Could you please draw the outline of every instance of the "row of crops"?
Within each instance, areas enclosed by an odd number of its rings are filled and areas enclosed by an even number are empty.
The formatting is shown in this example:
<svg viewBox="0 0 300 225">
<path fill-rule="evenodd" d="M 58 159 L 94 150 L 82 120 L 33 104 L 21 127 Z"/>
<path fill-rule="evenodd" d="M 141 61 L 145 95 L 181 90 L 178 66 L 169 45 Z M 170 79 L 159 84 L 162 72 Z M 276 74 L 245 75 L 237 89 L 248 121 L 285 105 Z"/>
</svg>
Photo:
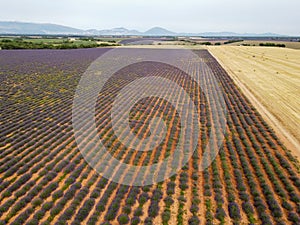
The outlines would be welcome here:
<svg viewBox="0 0 300 225">
<path fill-rule="evenodd" d="M 140 138 L 146 138 L 150 136 L 149 124 L 152 118 L 161 117 L 166 122 L 167 134 L 163 142 L 152 151 L 143 152 L 131 150 L 118 140 L 113 130 L 110 114 L 114 100 L 121 89 L 137 79 L 149 76 L 160 76 L 178 84 L 188 93 L 196 106 L 200 116 L 200 131 L 197 148 L 189 162 L 175 175 L 160 183 L 142 187 L 128 186 L 113 182 L 99 175 L 86 163 L 75 142 L 72 124 L 72 105 L 74 93 L 81 76 L 93 60 L 110 49 L 86 49 L 61 51 L 49 50 L 27 51 L 0 51 L 0 127 L 0 224 L 167 224 L 300 224 L 300 189 L 299 164 L 280 141 L 214 58 L 205 50 L 194 51 L 206 64 L 211 70 L 201 70 L 202 81 L 210 84 L 211 76 L 215 76 L 224 93 L 227 112 L 226 134 L 219 154 L 209 167 L 201 173 L 198 168 L 211 132 L 216 132 L 215 127 L 221 126 L 221 114 L 217 114 L 215 119 L 211 118 L 210 107 L 218 107 L 213 97 L 208 98 L 196 83 L 185 73 L 169 65 L 152 62 L 145 62 L 129 66 L 117 72 L 110 80 L 99 95 L 96 110 L 96 122 L 99 136 L 106 147 L 114 157 L 128 164 L 144 166 L 159 162 L 173 153 L 180 136 L 180 129 L 184 127 L 175 106 L 158 97 L 150 97 L 140 100 L 131 110 L 129 123 L 132 131 Z M 157 173 L 169 170 L 166 168 L 158 168 Z M 181 96 L 176 103 L 184 104 Z M 214 86 L 203 85 L 214 90 Z M 123 175 L 120 179 L 125 179 L 126 170 Z M 168 95 L 174 94 L 170 88 Z"/>
</svg>

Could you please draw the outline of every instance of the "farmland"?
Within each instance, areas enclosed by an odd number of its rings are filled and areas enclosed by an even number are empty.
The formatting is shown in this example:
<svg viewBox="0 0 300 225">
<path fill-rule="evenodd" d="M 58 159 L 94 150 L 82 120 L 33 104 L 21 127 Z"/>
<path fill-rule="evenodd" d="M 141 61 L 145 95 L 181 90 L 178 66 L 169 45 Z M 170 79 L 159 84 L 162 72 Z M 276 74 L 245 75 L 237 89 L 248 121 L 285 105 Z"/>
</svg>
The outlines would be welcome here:
<svg viewBox="0 0 300 225">
<path fill-rule="evenodd" d="M 287 48 L 294 49 L 300 49 L 300 42 L 298 41 L 283 41 L 265 40 L 245 40 L 241 42 L 232 43 L 228 45 L 234 46 L 243 45 L 255 46 L 259 46 L 262 42 L 263 44 L 267 43 L 282 44 L 286 46 Z"/>
<path fill-rule="evenodd" d="M 300 67 L 298 63 L 300 56 L 300 52 L 297 50 L 272 48 L 248 47 L 225 47 L 217 48 L 211 47 L 210 50 L 222 64 L 233 78 L 244 86 L 250 91 L 257 100 L 256 102 L 261 103 L 263 107 L 256 106 L 258 109 L 265 108 L 259 112 L 264 116 L 264 111 L 268 111 L 264 117 L 271 124 L 272 124 L 278 135 L 282 135 L 286 139 L 285 144 L 295 152 L 295 155 L 300 156 L 300 138 L 300 134 L 297 126 L 300 122 L 299 114 L 300 108 L 299 100 L 300 96 L 299 88 L 300 82 Z M 252 104 L 256 104 L 254 100 Z"/>
<path fill-rule="evenodd" d="M 183 126 L 175 107 L 163 99 L 156 97 L 147 97 L 137 103 L 130 113 L 130 127 L 135 134 L 142 138 L 150 136 L 149 123 L 152 118 L 160 117 L 166 121 L 167 134 L 163 142 L 152 151 L 136 152 L 126 148 L 115 136 L 110 117 L 113 102 L 120 90 L 135 80 L 152 76 L 159 76 L 178 84 L 190 96 L 198 110 L 200 129 L 196 151 L 178 173 L 159 183 L 140 187 L 136 186 L 129 186 L 113 182 L 101 176 L 88 165 L 81 154 L 75 140 L 72 124 L 72 105 L 77 86 L 83 74 L 94 60 L 111 49 L 101 49 L 0 51 L 0 123 L 1 127 L 0 144 L 0 224 L 141 224 L 290 224 L 300 224 L 300 192 L 299 163 L 285 147 L 275 133 L 245 96 L 226 72 L 206 49 L 193 51 L 210 70 L 202 70 L 198 67 L 189 68 L 194 74 L 197 70 L 207 84 L 213 75 L 222 89 L 227 112 L 226 133 L 218 155 L 211 165 L 203 171 L 198 170 L 199 165 L 211 132 L 215 132 L 213 128 L 219 126 L 211 116 L 209 106 L 216 106 L 212 96 L 206 96 L 199 86 L 185 72 L 166 64 L 149 61 L 130 65 L 118 71 L 100 94 L 96 106 L 95 115 L 98 133 L 113 156 L 127 164 L 138 165 L 149 165 L 162 159 L 173 153 Z M 160 53 L 179 54 L 181 50 L 154 49 Z M 122 49 L 130 58 L 130 53 L 136 49 Z M 179 97 L 178 104 L 186 104 Z M 185 64 L 189 65 L 189 61 L 182 59 Z"/>
<path fill-rule="evenodd" d="M 0 37 L 0 49 L 4 49 L 8 50 L 13 49 L 67 49 L 88 48 L 105 47 L 110 46 L 110 47 L 118 45 L 115 40 L 111 39 L 95 39 L 91 37 L 79 38 L 55 37 L 42 37 L 36 36 L 32 37 L 20 36 L 14 36 L 10 37 Z"/>
</svg>

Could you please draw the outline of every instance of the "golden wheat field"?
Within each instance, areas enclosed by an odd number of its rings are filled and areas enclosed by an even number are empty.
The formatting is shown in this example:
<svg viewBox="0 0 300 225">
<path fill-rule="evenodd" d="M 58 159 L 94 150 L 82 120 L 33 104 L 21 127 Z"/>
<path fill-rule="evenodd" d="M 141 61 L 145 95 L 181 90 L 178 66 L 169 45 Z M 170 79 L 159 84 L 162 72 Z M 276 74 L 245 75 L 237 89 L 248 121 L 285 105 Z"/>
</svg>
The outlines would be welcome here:
<svg viewBox="0 0 300 225">
<path fill-rule="evenodd" d="M 300 130 L 299 132 L 300 117 L 299 113 L 300 109 L 300 63 L 299 65 L 300 54 L 299 50 L 281 48 L 259 47 L 229 46 L 214 47 L 213 46 L 208 49 L 218 60 L 242 90 L 248 97 L 268 122 L 272 124 L 274 129 L 285 141 L 287 147 L 294 150 L 295 155 L 300 155 L 299 150 Z"/>
</svg>

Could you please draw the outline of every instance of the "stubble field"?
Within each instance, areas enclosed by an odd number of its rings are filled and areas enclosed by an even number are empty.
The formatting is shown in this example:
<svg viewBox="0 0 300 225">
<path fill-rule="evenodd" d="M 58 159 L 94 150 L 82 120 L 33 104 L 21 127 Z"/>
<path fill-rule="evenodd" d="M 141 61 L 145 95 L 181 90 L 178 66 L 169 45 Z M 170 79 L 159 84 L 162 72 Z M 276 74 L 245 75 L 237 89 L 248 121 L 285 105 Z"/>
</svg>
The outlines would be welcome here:
<svg viewBox="0 0 300 225">
<path fill-rule="evenodd" d="M 291 49 L 262 47 L 209 47 L 209 51 L 213 54 L 255 106 L 267 121 L 275 130 L 282 139 L 287 147 L 292 150 L 296 156 L 300 157 L 300 132 L 298 128 L 300 124 L 300 66 L 299 61 L 300 55 L 300 51 Z"/>
</svg>

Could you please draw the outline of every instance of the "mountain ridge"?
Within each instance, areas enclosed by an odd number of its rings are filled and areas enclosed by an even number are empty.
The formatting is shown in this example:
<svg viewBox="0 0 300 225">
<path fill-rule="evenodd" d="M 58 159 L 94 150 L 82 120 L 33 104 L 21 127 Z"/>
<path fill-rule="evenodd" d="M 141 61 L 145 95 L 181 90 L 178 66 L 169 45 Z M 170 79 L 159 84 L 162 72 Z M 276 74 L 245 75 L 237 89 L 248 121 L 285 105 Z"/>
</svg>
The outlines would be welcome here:
<svg viewBox="0 0 300 225">
<path fill-rule="evenodd" d="M 101 30 L 93 29 L 84 30 L 62 25 L 47 23 L 32 23 L 28 22 L 6 21 L 0 21 L 0 34 L 5 35 L 3 34 L 20 35 L 122 35 L 127 36 L 125 35 L 158 36 L 204 36 L 202 37 L 215 36 L 224 37 L 229 36 L 244 37 L 242 36 L 253 37 L 267 37 L 274 36 L 278 37 L 287 36 L 289 35 L 283 35 L 272 33 L 254 34 L 256 33 L 246 33 L 242 34 L 233 32 L 213 32 L 191 33 L 179 33 L 171 31 L 161 27 L 154 27 L 144 32 L 136 30 L 130 30 L 123 27 L 114 28 L 110 29 L 105 29 Z"/>
</svg>

